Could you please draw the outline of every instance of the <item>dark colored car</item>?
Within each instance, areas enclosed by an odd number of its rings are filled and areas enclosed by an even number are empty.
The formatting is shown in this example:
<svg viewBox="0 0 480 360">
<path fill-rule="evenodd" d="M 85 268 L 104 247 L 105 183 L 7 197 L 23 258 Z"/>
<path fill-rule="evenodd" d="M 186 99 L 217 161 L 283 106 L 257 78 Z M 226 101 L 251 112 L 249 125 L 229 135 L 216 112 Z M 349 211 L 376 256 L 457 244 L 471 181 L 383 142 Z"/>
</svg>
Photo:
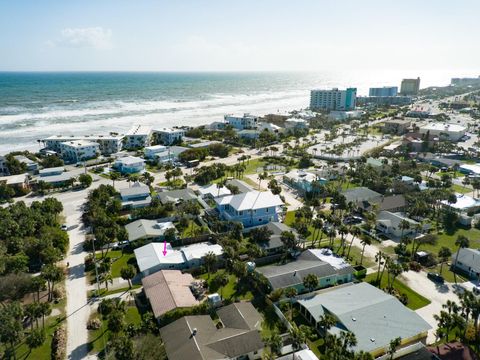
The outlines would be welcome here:
<svg viewBox="0 0 480 360">
<path fill-rule="evenodd" d="M 442 283 L 444 282 L 444 278 L 439 274 L 437 273 L 429 272 L 427 275 L 427 277 L 431 280 L 435 282 Z"/>
</svg>

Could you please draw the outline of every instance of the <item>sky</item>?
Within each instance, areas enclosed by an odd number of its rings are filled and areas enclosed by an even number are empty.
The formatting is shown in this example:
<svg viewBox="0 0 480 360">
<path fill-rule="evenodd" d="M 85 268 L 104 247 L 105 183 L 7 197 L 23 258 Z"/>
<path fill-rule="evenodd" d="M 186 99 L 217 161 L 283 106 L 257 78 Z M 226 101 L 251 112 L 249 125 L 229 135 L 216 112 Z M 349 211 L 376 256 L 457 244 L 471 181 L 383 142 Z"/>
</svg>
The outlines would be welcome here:
<svg viewBox="0 0 480 360">
<path fill-rule="evenodd" d="M 428 70 L 457 69 L 480 72 L 480 0 L 382 0 L 343 0 L 338 2 L 329 0 L 243 0 L 239 1 L 187 0 L 166 1 L 160 0 L 29 0 L 0 0 L 0 71 L 300 71 L 362 69 Z"/>
</svg>

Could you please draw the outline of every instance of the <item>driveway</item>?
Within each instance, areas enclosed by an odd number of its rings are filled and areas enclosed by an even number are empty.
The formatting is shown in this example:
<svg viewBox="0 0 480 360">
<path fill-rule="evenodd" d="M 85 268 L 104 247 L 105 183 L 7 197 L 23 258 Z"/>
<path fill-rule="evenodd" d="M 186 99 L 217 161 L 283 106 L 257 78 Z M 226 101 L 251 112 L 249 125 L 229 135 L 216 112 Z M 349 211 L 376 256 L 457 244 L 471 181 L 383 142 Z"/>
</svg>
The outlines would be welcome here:
<svg viewBox="0 0 480 360">
<path fill-rule="evenodd" d="M 433 327 L 428 333 L 427 343 L 430 344 L 435 342 L 435 338 L 434 333 L 437 328 L 437 323 L 434 319 L 434 314 L 439 314 L 442 309 L 442 305 L 446 303 L 449 300 L 459 303 L 459 298 L 454 292 L 454 288 L 455 284 L 446 283 L 444 284 L 439 284 L 434 282 L 427 278 L 427 273 L 423 271 L 419 272 L 409 271 L 404 273 L 400 276 L 405 283 L 411 288 L 418 293 L 430 300 L 432 303 L 415 311 Z"/>
</svg>

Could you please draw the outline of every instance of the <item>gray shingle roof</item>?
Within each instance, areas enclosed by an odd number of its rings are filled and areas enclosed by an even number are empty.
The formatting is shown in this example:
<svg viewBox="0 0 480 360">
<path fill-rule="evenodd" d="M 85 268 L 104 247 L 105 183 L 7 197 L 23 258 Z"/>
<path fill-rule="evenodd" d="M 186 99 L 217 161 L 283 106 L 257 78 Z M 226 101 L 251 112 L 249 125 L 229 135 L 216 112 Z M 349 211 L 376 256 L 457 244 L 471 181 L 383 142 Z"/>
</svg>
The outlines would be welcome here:
<svg viewBox="0 0 480 360">
<path fill-rule="evenodd" d="M 169 360 L 202 360 L 234 358 L 248 353 L 262 349 L 264 345 L 261 339 L 260 333 L 254 325 L 261 322 L 261 316 L 250 303 L 235 303 L 216 311 L 225 327 L 217 329 L 209 315 L 191 316 L 186 316 L 160 329 L 161 334 Z M 196 329 L 196 335 L 192 335 L 193 329 Z"/>
<path fill-rule="evenodd" d="M 197 199 L 197 198 L 194 192 L 190 189 L 179 189 L 181 190 L 176 190 L 159 192 L 157 196 L 159 197 L 161 203 L 164 203 L 171 202 L 175 203 L 181 200 L 186 201 L 193 200 Z"/>
</svg>

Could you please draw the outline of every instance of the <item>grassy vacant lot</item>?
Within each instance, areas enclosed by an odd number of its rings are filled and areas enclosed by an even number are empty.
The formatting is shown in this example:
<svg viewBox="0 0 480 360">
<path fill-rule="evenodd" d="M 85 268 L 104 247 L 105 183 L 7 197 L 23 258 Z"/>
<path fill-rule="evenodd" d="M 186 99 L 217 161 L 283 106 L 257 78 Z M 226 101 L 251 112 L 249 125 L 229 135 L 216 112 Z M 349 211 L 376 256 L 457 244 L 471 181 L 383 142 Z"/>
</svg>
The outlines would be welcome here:
<svg viewBox="0 0 480 360">
<path fill-rule="evenodd" d="M 457 251 L 457 247 L 454 243 L 459 235 L 464 235 L 469 239 L 471 248 L 480 248 L 480 230 L 473 228 L 469 229 L 463 228 L 458 228 L 451 233 L 444 232 L 438 235 L 438 239 L 436 245 L 426 245 L 422 246 L 420 250 L 427 251 L 437 255 L 440 248 L 444 246 L 452 250 L 452 254 Z"/>
<path fill-rule="evenodd" d="M 130 264 L 134 265 L 136 261 L 133 251 L 124 250 L 123 254 L 121 250 L 110 250 L 107 255 L 109 257 L 112 259 L 111 269 L 111 273 L 113 278 L 120 277 L 120 270 L 127 265 Z M 101 253 L 97 253 L 96 256 L 97 259 L 101 259 Z"/>
<path fill-rule="evenodd" d="M 394 289 L 398 291 L 399 293 L 404 294 L 408 297 L 408 302 L 407 307 L 413 310 L 416 310 L 425 306 L 432 302 L 414 291 L 406 285 L 397 279 L 395 280 L 393 285 Z M 364 280 L 365 282 L 374 283 L 377 275 L 376 272 L 368 275 Z M 382 279 L 380 288 L 385 289 L 387 285 L 387 276 L 385 273 Z"/>
<path fill-rule="evenodd" d="M 259 172 L 257 169 L 265 165 L 265 162 L 261 159 L 251 159 L 253 160 L 245 161 L 244 163 L 246 166 L 245 174 L 253 174 Z"/>
<path fill-rule="evenodd" d="M 91 353 L 99 353 L 103 351 L 108 340 L 110 333 L 107 325 L 107 321 L 102 320 L 102 324 L 99 330 L 89 330 L 89 338 L 90 342 L 89 344 Z M 137 325 L 141 323 L 141 316 L 136 306 L 128 306 L 125 316 L 125 323 L 128 324 L 132 323 Z M 95 314 L 91 317 L 98 317 L 98 314 Z"/>
<path fill-rule="evenodd" d="M 217 272 L 210 275 L 206 274 L 201 275 L 200 278 L 206 281 L 208 285 L 209 292 L 213 293 L 217 292 L 221 296 L 226 299 L 252 300 L 253 296 L 252 292 L 248 288 L 248 284 L 245 283 L 238 280 L 236 276 L 232 274 L 228 274 L 229 281 L 225 286 L 221 287 L 216 284 L 214 280 L 216 275 L 219 274 L 225 273 L 225 270 L 218 270 Z"/>
</svg>

